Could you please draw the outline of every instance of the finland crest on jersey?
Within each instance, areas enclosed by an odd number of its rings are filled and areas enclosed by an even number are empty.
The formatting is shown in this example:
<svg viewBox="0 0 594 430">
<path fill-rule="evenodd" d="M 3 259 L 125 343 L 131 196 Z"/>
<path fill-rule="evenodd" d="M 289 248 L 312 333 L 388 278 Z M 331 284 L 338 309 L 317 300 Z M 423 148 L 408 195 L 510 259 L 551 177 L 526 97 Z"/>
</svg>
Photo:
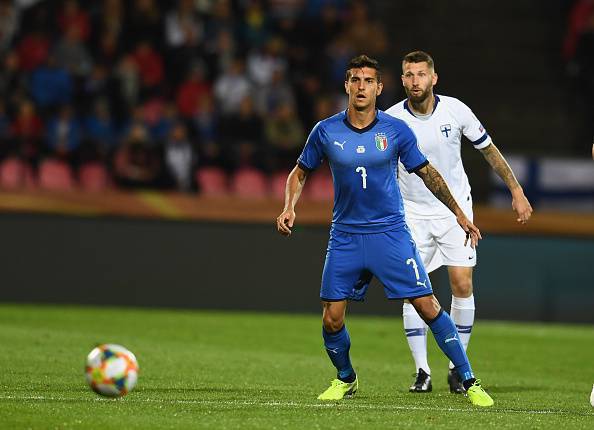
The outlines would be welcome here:
<svg viewBox="0 0 594 430">
<path fill-rule="evenodd" d="M 467 208 L 471 207 L 472 201 L 470 194 L 471 188 L 461 160 L 461 142 L 463 134 L 471 142 L 476 149 L 483 149 L 491 143 L 491 139 L 482 125 L 470 109 L 466 105 L 456 98 L 439 95 L 435 95 L 435 106 L 431 115 L 424 117 L 415 116 L 409 107 L 407 100 L 402 101 L 388 109 L 386 113 L 402 120 L 413 130 L 417 138 L 419 147 L 429 161 L 440 173 L 444 178 L 456 200 L 464 211 L 468 213 Z M 399 165 L 399 183 L 407 216 L 411 218 L 445 218 L 453 215 L 448 208 L 437 199 L 426 187 L 420 178 L 415 175 L 403 174 L 404 170 L 403 166 Z"/>
<path fill-rule="evenodd" d="M 404 227 L 404 210 L 396 175 L 398 160 L 402 163 L 404 168 L 411 172 L 427 164 L 427 160 L 418 147 L 415 135 L 405 123 L 378 110 L 375 120 L 368 126 L 363 129 L 357 129 L 349 123 L 345 111 L 319 122 L 312 131 L 298 160 L 300 167 L 306 170 L 315 170 L 324 159 L 328 160 L 333 175 L 334 191 L 333 228 L 348 233 L 378 233 Z"/>
</svg>

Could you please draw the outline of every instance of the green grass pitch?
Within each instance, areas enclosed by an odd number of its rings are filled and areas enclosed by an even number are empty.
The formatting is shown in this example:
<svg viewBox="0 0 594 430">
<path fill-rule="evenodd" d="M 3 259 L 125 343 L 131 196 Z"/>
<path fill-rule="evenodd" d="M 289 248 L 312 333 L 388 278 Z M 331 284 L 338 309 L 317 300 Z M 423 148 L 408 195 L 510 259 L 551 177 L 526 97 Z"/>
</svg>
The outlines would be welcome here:
<svg viewBox="0 0 594 430">
<path fill-rule="evenodd" d="M 446 362 L 431 338 L 430 355 L 435 388 L 432 394 L 408 394 L 413 368 L 399 318 L 351 316 L 347 321 L 352 341 L 351 355 L 360 379 L 360 391 L 352 398 L 328 405 L 315 400 L 335 374 L 322 346 L 320 316 L 308 315 L 76 307 L 0 305 L 0 428 L 66 429 L 197 428 L 285 429 L 484 428 L 594 429 L 594 408 L 588 403 L 594 377 L 594 330 L 592 326 L 506 323 L 478 321 L 473 331 L 469 354 L 475 371 L 495 400 L 495 407 L 486 409 L 473 408 L 463 396 L 448 394 L 446 382 Z M 139 386 L 125 398 L 113 400 L 100 398 L 87 387 L 83 375 L 84 358 L 96 343 L 120 343 L 136 353 L 140 366 Z"/>
</svg>

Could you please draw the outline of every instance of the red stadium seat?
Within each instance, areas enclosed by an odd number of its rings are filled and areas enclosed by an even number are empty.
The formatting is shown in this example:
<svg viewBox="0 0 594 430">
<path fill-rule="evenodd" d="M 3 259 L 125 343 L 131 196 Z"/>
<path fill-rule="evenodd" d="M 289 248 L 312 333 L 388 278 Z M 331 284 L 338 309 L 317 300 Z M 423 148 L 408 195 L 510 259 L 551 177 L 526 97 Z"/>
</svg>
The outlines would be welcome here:
<svg viewBox="0 0 594 430">
<path fill-rule="evenodd" d="M 66 162 L 60 160 L 48 158 L 41 163 L 39 167 L 39 186 L 43 189 L 57 191 L 70 191 L 75 188 L 75 184 L 71 168 Z"/>
<path fill-rule="evenodd" d="M 79 170 L 79 184 L 83 190 L 91 192 L 98 192 L 103 191 L 112 187 L 112 182 L 109 174 L 105 166 L 99 162 L 91 162 L 82 165 Z"/>
<path fill-rule="evenodd" d="M 270 183 L 270 188 L 274 197 L 279 198 L 284 200 L 285 192 L 287 177 L 289 172 L 285 171 L 277 172 L 277 173 L 273 174 Z"/>
<path fill-rule="evenodd" d="M 319 201 L 333 200 L 334 196 L 333 181 L 332 176 L 328 168 L 321 167 L 319 170 L 312 173 L 305 186 L 306 193 L 306 197 L 312 200 Z"/>
<path fill-rule="evenodd" d="M 225 172 L 221 168 L 215 167 L 204 167 L 196 171 L 196 182 L 202 195 L 209 196 L 219 196 L 228 194 L 227 178 Z"/>
<path fill-rule="evenodd" d="M 0 165 L 0 187 L 12 190 L 20 189 L 34 186 L 34 179 L 32 169 L 27 163 L 16 157 L 11 157 L 2 161 Z"/>
<path fill-rule="evenodd" d="M 269 196 L 268 182 L 266 176 L 260 171 L 254 168 L 246 167 L 238 170 L 233 176 L 231 182 L 231 190 L 235 196 L 243 198 L 263 198 Z"/>
</svg>

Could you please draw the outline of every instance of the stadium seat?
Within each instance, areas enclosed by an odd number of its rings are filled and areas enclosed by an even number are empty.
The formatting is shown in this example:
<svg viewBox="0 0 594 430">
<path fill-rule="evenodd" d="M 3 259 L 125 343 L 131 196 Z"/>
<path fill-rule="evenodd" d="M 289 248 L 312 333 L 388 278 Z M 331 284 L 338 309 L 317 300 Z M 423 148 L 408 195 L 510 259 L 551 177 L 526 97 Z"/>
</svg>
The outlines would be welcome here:
<svg viewBox="0 0 594 430">
<path fill-rule="evenodd" d="M 220 196 L 228 194 L 227 178 L 223 169 L 216 167 L 204 167 L 198 170 L 197 170 L 195 175 L 197 184 L 202 195 L 209 196 Z"/>
<path fill-rule="evenodd" d="M 278 172 L 273 174 L 271 178 L 270 184 L 270 188 L 274 197 L 284 200 L 286 184 L 288 173 L 287 171 Z"/>
<path fill-rule="evenodd" d="M 25 162 L 18 158 L 14 157 L 9 157 L 0 163 L 0 187 L 11 190 L 26 188 L 31 188 L 34 184 L 35 181 L 31 167 Z"/>
<path fill-rule="evenodd" d="M 312 200 L 319 201 L 333 200 L 334 196 L 333 181 L 332 175 L 328 169 L 323 167 L 318 171 L 314 172 L 308 180 L 305 186 L 306 193 L 306 197 Z"/>
<path fill-rule="evenodd" d="M 40 163 L 38 177 L 39 175 L 39 186 L 43 189 L 57 191 L 70 191 L 75 188 L 75 184 L 71 168 L 65 161 L 49 158 Z"/>
<path fill-rule="evenodd" d="M 238 170 L 233 176 L 231 180 L 231 190 L 234 195 L 241 198 L 263 198 L 269 196 L 268 182 L 266 176 L 260 171 L 254 168 L 249 167 L 245 167 Z"/>
<path fill-rule="evenodd" d="M 79 170 L 79 184 L 83 190 L 91 192 L 99 192 L 111 188 L 112 184 L 110 176 L 105 166 L 99 162 L 91 162 L 82 165 Z"/>
</svg>

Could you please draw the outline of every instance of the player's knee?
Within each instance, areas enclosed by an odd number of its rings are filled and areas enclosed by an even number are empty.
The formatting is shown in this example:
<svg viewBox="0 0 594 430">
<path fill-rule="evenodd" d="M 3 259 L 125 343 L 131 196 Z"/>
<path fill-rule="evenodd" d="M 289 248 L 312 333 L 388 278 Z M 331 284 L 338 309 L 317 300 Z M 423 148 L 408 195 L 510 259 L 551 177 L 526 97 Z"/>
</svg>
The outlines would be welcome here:
<svg viewBox="0 0 594 430">
<path fill-rule="evenodd" d="M 329 333 L 334 333 L 340 330 L 344 324 L 342 317 L 338 316 L 334 316 L 329 313 L 325 313 L 323 317 L 323 326 L 325 331 Z"/>
<path fill-rule="evenodd" d="M 452 279 L 451 285 L 453 296 L 464 298 L 469 297 L 473 294 L 473 290 L 472 279 L 464 277 L 464 278 L 461 277 L 456 279 Z"/>
<path fill-rule="evenodd" d="M 415 299 L 411 302 L 415 308 L 417 312 L 425 322 L 433 320 L 439 313 L 441 307 L 435 296 L 429 296 Z"/>
</svg>

